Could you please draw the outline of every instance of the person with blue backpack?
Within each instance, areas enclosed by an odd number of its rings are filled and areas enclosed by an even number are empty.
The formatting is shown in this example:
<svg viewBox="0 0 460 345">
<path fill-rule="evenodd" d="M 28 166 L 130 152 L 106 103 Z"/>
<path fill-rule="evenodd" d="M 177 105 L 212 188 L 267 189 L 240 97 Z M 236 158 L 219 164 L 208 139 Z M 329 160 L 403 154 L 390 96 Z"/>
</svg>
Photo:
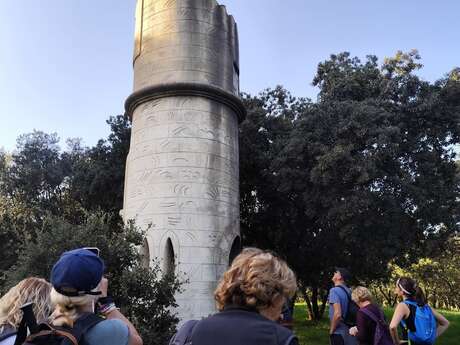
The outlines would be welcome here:
<svg viewBox="0 0 460 345">
<path fill-rule="evenodd" d="M 410 345 L 432 345 L 439 336 L 447 330 L 449 323 L 447 319 L 434 309 L 429 306 L 422 290 L 413 279 L 406 277 L 401 277 L 396 281 L 395 293 L 404 300 L 396 306 L 390 325 L 390 331 L 394 344 L 398 345 L 402 343 L 407 343 Z M 400 340 L 398 333 L 398 325 L 401 325 L 403 329 L 403 335 L 407 334 L 407 340 Z"/>
</svg>

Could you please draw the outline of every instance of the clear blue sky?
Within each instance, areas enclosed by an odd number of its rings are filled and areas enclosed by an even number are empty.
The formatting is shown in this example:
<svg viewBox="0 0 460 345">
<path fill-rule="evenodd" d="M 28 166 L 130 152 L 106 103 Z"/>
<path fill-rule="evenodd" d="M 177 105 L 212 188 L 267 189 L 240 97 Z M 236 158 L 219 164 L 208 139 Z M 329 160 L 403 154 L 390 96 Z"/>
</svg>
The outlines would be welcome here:
<svg viewBox="0 0 460 345">
<path fill-rule="evenodd" d="M 61 138 L 82 137 L 86 145 L 94 145 L 98 139 L 108 136 L 108 129 L 105 120 L 111 115 L 122 114 L 124 101 L 130 93 L 132 85 L 132 56 L 135 0 L 0 0 L 0 146 L 12 151 L 17 136 L 35 129 L 58 133 Z M 369 53 L 382 57 L 393 55 L 397 50 L 419 49 L 425 66 L 420 74 L 423 78 L 433 81 L 460 64 L 460 1 L 456 0 L 283 0 L 222 0 L 239 25 L 241 61 L 241 90 L 254 93 L 281 83 L 296 96 L 316 97 L 316 90 L 310 85 L 317 65 L 332 53 L 347 51 L 362 58 Z"/>
</svg>

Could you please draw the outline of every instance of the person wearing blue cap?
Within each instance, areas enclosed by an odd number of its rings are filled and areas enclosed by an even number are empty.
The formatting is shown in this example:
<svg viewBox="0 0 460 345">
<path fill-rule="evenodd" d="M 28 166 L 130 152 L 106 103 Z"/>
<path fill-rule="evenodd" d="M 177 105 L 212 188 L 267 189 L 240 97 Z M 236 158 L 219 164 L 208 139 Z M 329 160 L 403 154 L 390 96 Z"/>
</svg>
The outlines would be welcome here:
<svg viewBox="0 0 460 345">
<path fill-rule="evenodd" d="M 81 248 L 63 253 L 53 267 L 51 273 L 51 281 L 52 287 L 50 298 L 54 311 L 52 315 L 52 324 L 56 326 L 68 325 L 73 326 L 89 314 L 94 313 L 96 303 L 98 303 L 100 312 L 105 316 L 105 320 L 97 322 L 86 331 L 84 337 L 86 345 L 142 345 L 142 339 L 133 325 L 116 307 L 111 298 L 107 297 L 108 280 L 103 277 L 104 269 L 104 263 L 98 255 L 87 249 Z"/>
</svg>

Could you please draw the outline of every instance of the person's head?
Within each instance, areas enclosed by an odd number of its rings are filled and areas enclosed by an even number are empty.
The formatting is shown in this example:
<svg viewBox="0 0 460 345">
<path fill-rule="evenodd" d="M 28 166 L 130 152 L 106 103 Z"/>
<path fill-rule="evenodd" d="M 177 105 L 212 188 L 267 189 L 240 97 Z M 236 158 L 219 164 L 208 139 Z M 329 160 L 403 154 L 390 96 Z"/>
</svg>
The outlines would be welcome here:
<svg viewBox="0 0 460 345">
<path fill-rule="evenodd" d="M 93 308 L 95 301 L 100 294 L 98 287 L 103 277 L 104 267 L 103 261 L 94 253 L 88 250 L 82 248 L 63 253 L 53 267 L 51 274 L 51 283 L 53 287 L 50 296 L 52 306 L 55 310 L 53 316 L 56 321 L 59 318 L 66 319 L 65 323 L 73 322 L 79 315 L 82 311 L 86 311 Z M 58 325 L 58 320 L 53 324 Z"/>
<path fill-rule="evenodd" d="M 219 283 L 214 295 L 218 309 L 222 311 L 225 306 L 230 305 L 255 309 L 270 319 L 275 320 L 280 316 L 282 308 L 286 298 L 291 298 L 295 293 L 297 289 L 296 278 L 293 272 L 283 260 L 269 252 L 254 248 L 246 248 L 234 260 L 230 268 L 224 273 L 223 277 Z"/>
<path fill-rule="evenodd" d="M 336 267 L 332 278 L 332 282 L 336 285 L 343 284 L 349 284 L 351 279 L 351 273 L 346 268 Z"/>
<path fill-rule="evenodd" d="M 37 320 L 40 322 L 46 321 L 50 315 L 51 310 L 50 303 L 50 297 L 51 285 L 46 280 L 39 278 L 31 277 L 23 280 L 9 290 L 0 300 L 0 327 L 6 326 L 10 326 L 17 329 L 22 318 L 23 314 L 20 307 L 26 303 L 33 302 L 33 310 Z"/>
<path fill-rule="evenodd" d="M 365 303 L 368 302 L 372 302 L 372 295 L 368 289 L 364 287 L 360 286 L 358 286 L 353 290 L 352 295 L 352 300 L 360 306 Z"/>
<path fill-rule="evenodd" d="M 424 294 L 422 289 L 418 285 L 415 280 L 408 277 L 400 277 L 396 282 L 395 290 L 395 294 L 403 298 L 410 299 L 416 301 L 420 305 L 425 305 L 427 302 Z"/>
</svg>

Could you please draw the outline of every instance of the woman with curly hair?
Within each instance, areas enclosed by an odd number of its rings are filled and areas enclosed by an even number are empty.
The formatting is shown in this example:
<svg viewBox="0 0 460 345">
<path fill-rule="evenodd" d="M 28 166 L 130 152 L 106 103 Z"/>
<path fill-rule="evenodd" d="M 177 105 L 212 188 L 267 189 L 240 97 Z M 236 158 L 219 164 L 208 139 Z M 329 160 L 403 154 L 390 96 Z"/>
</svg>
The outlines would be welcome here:
<svg viewBox="0 0 460 345">
<path fill-rule="evenodd" d="M 291 331 L 276 322 L 280 317 L 283 306 L 287 298 L 292 298 L 297 289 L 296 278 L 293 272 L 283 260 L 269 252 L 254 248 L 248 248 L 236 257 L 231 266 L 224 274 L 215 291 L 215 297 L 218 313 L 196 323 L 191 327 L 186 324 L 182 327 L 187 328 L 188 332 L 186 339 L 195 345 L 213 345 L 217 343 L 221 345 L 244 345 L 265 344 L 298 345 L 297 339 Z M 182 337 L 185 330 L 181 329 L 176 336 Z M 175 345 L 175 338 L 170 342 Z"/>
<path fill-rule="evenodd" d="M 16 332 L 22 319 L 23 314 L 20 307 L 26 303 L 33 302 L 33 310 L 38 322 L 46 322 L 51 312 L 50 299 L 51 284 L 45 280 L 40 278 L 31 277 L 23 280 L 9 290 L 0 300 L 0 340 L 0 345 L 10 345 L 14 344 L 16 337 Z"/>
</svg>

